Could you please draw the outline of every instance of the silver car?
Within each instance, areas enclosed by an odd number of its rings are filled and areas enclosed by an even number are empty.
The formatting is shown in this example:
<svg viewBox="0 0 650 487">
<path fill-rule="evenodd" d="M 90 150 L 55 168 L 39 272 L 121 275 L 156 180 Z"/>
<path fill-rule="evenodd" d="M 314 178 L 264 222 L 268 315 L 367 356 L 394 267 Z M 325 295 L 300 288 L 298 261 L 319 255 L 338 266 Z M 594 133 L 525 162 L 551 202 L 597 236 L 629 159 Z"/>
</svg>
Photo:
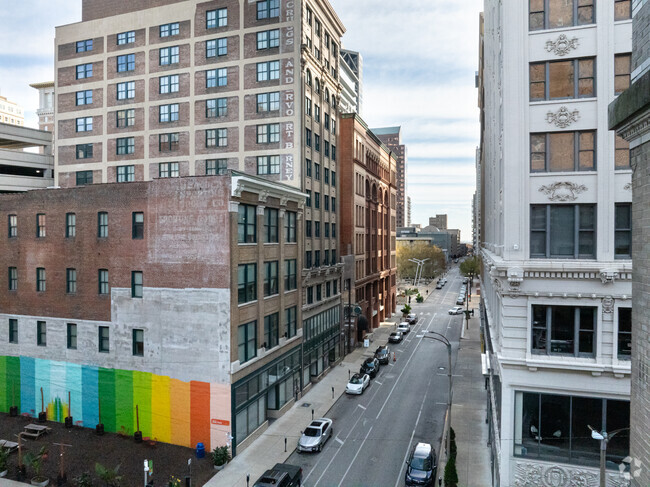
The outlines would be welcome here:
<svg viewBox="0 0 650 487">
<path fill-rule="evenodd" d="M 311 452 L 316 451 L 320 452 L 324 444 L 332 436 L 332 420 L 328 418 L 321 418 L 312 421 L 309 425 L 303 432 L 298 442 L 297 449 L 298 452 Z"/>
</svg>

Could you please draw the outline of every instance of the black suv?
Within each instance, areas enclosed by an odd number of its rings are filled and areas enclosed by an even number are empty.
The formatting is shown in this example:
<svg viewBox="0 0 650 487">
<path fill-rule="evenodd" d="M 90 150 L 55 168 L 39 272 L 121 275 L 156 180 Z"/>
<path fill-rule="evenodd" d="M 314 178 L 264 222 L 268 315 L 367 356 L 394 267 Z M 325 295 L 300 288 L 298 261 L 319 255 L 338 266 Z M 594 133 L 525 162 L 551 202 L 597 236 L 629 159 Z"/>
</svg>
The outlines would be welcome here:
<svg viewBox="0 0 650 487">
<path fill-rule="evenodd" d="M 377 348 L 377 349 L 374 356 L 378 360 L 381 365 L 387 365 L 389 364 L 390 356 L 390 351 L 388 347 L 389 346 L 381 346 Z"/>
<path fill-rule="evenodd" d="M 411 452 L 407 463 L 407 467 L 405 475 L 405 486 L 421 486 L 434 487 L 437 470 L 437 465 L 435 452 L 429 443 L 417 443 Z"/>
<path fill-rule="evenodd" d="M 361 374 L 368 374 L 371 378 L 375 378 L 379 370 L 380 365 L 378 360 L 375 358 L 367 358 L 361 366 L 360 371 Z"/>
</svg>

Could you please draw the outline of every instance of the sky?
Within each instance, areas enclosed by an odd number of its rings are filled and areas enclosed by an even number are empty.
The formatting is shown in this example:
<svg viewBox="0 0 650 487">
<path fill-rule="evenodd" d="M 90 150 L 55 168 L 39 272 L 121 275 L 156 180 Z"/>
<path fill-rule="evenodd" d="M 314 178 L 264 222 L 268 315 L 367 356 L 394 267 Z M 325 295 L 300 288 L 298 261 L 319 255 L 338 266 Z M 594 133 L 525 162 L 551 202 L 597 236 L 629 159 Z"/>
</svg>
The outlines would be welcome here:
<svg viewBox="0 0 650 487">
<path fill-rule="evenodd" d="M 448 227 L 461 229 L 461 241 L 471 241 L 471 201 L 475 186 L 475 153 L 479 140 L 479 117 L 474 79 L 478 61 L 478 19 L 483 0 L 335 0 L 329 0 L 347 29 L 343 39 L 344 48 L 360 52 L 363 58 L 363 99 L 362 117 L 370 127 L 401 126 L 403 142 L 408 148 L 407 194 L 412 199 L 412 223 L 427 225 L 429 216 L 448 213 Z M 28 84 L 54 80 L 54 26 L 81 21 L 81 0 L 25 0 L 21 2 L 5 2 L 0 15 L 0 94 L 23 106 L 26 126 L 37 127 L 38 92 Z"/>
</svg>

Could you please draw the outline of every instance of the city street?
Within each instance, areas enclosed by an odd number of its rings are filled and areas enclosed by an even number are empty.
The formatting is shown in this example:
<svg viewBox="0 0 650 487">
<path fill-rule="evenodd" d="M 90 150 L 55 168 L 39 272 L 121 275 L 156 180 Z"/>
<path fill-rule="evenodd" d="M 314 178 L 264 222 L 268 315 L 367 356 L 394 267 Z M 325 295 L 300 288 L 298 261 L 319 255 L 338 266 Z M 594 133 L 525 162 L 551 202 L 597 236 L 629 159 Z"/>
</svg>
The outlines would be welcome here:
<svg viewBox="0 0 650 487">
<path fill-rule="evenodd" d="M 425 303 L 417 304 L 412 300 L 413 312 L 418 314 L 419 320 L 401 344 L 389 344 L 391 351 L 396 353 L 396 361 L 381 367 L 380 372 L 362 396 L 342 396 L 327 414 L 333 421 L 333 436 L 320 453 L 293 453 L 287 463 L 303 466 L 304 485 L 317 487 L 370 485 L 377 486 L 398 486 L 404 484 L 405 461 L 412 446 L 419 442 L 432 443 L 437 454 L 443 433 L 448 387 L 447 366 L 448 362 L 447 351 L 442 343 L 424 337 L 424 332 L 430 330 L 443 334 L 451 340 L 454 364 L 464 315 L 448 315 L 448 309 L 454 306 L 461 282 L 456 266 L 448 273 L 448 283 L 440 290 L 433 290 Z M 368 350 L 369 357 L 381 343 L 374 342 Z"/>
</svg>

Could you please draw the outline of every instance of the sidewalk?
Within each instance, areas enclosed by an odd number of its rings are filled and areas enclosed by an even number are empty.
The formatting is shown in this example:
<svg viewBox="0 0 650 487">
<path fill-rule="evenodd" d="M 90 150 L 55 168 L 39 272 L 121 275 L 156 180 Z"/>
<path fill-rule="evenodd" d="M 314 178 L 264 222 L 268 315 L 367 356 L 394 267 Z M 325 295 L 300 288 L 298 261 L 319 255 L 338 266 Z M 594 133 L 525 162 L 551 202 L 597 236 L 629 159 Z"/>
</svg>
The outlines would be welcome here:
<svg viewBox="0 0 650 487">
<path fill-rule="evenodd" d="M 374 355 L 375 349 L 381 344 L 385 344 L 389 335 L 393 330 L 394 321 L 402 315 L 397 314 L 388 322 L 383 323 L 374 332 L 374 339 L 369 348 L 357 348 L 345 357 L 342 362 L 335 366 L 281 417 L 274 421 L 262 435 L 204 485 L 211 487 L 246 487 L 246 477 L 249 473 L 251 487 L 263 472 L 277 464 L 285 462 L 295 449 L 300 433 L 311 420 L 311 411 L 314 410 L 314 418 L 322 418 L 343 393 L 348 380 L 348 371 L 357 372 L 363 360 Z M 285 437 L 287 446 L 285 451 Z M 308 408 L 302 405 L 309 404 Z"/>
</svg>

